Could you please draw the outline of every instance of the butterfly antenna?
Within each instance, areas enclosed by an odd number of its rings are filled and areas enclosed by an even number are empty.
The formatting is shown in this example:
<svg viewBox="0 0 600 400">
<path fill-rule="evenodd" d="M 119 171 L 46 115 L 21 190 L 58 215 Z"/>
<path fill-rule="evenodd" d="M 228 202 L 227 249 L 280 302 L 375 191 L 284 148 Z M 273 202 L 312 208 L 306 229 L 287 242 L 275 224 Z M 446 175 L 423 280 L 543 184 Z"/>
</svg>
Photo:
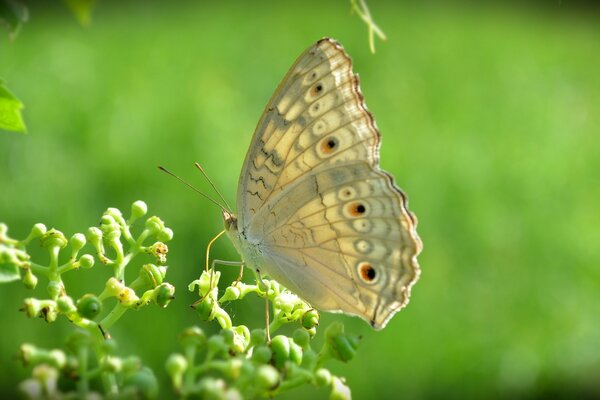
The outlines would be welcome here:
<svg viewBox="0 0 600 400">
<path fill-rule="evenodd" d="M 231 208 L 227 202 L 224 197 L 213 182 L 211 180 L 208 175 L 201 166 L 198 162 L 195 162 L 195 165 L 200 171 L 207 180 L 211 186 L 223 202 L 224 202 L 228 209 L 232 209 Z"/>
<path fill-rule="evenodd" d="M 162 171 L 175 178 L 194 191 L 207 199 L 218 206 L 219 207 L 225 212 L 231 214 L 231 212 L 228 207 L 229 206 L 226 207 L 221 204 L 209 196 L 199 190 L 175 174 L 163 167 L 162 166 L 158 166 L 158 168 Z"/>
</svg>

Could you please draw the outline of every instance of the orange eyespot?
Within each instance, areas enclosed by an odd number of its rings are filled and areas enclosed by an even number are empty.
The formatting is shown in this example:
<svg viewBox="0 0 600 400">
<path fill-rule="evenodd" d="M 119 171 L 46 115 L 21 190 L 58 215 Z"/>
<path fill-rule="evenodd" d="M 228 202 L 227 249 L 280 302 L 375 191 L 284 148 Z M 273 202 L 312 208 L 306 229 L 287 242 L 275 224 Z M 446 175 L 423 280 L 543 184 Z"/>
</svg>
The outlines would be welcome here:
<svg viewBox="0 0 600 400">
<path fill-rule="evenodd" d="M 339 144 L 338 140 L 334 137 L 330 137 L 325 139 L 321 142 L 321 149 L 323 153 L 328 154 L 332 154 L 337 148 Z"/>
<path fill-rule="evenodd" d="M 368 282 L 372 282 L 376 277 L 376 271 L 374 267 L 370 264 L 366 262 L 362 262 L 364 263 L 359 264 L 358 269 L 360 276 L 364 281 Z"/>
<path fill-rule="evenodd" d="M 322 92 L 323 90 L 323 85 L 320 83 L 319 82 L 310 89 L 310 93 L 312 97 L 316 96 Z"/>
<path fill-rule="evenodd" d="M 354 217 L 358 217 L 364 215 L 366 211 L 366 206 L 363 204 L 359 202 L 356 202 L 352 203 L 347 206 L 347 210 L 350 215 Z"/>
</svg>

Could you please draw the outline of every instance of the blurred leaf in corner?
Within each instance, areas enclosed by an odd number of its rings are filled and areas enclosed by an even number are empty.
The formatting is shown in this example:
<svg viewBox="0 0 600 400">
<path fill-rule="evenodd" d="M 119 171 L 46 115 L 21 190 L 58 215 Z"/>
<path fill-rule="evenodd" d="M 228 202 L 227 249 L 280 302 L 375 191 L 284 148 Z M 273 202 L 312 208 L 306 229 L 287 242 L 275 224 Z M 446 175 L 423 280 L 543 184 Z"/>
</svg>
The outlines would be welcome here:
<svg viewBox="0 0 600 400">
<path fill-rule="evenodd" d="M 95 0 L 63 0 L 63 1 L 73 13 L 76 17 L 82 26 L 87 26 L 91 21 L 91 16 L 92 10 L 96 2 Z"/>
<path fill-rule="evenodd" d="M 0 0 L 0 24 L 5 26 L 9 32 L 9 37 L 12 41 L 16 36 L 22 24 L 28 20 L 28 9 L 23 3 L 13 0 Z"/>
<path fill-rule="evenodd" d="M 18 99 L 5 87 L 3 82 L 0 79 L 0 130 L 15 131 L 15 132 L 26 133 L 26 128 L 22 117 L 21 110 L 23 106 L 22 102 Z"/>
</svg>

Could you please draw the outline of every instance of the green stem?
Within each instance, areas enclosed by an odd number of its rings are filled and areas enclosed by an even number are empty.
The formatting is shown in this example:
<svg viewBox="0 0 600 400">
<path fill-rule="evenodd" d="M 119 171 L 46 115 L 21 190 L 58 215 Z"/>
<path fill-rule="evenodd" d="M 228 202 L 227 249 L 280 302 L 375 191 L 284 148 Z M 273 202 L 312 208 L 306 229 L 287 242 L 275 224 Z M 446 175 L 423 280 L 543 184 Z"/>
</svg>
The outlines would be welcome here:
<svg viewBox="0 0 600 400">
<path fill-rule="evenodd" d="M 128 309 L 128 307 L 126 307 L 119 303 L 119 304 L 115 305 L 115 306 L 111 311 L 99 324 L 101 326 L 105 329 L 109 329 Z"/>
<path fill-rule="evenodd" d="M 80 346 L 77 351 L 78 367 L 79 380 L 78 380 L 76 385 L 79 396 L 82 399 L 86 398 L 89 391 L 89 377 L 87 373 L 88 363 L 88 348 L 85 346 Z"/>
</svg>

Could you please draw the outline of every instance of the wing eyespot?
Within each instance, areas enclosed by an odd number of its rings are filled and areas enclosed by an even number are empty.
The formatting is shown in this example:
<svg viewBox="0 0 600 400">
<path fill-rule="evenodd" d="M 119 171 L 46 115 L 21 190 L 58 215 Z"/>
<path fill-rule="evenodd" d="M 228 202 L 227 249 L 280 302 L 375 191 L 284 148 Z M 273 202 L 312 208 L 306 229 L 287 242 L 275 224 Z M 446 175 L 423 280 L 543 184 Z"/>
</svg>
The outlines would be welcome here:
<svg viewBox="0 0 600 400">
<path fill-rule="evenodd" d="M 328 155 L 333 154 L 339 147 L 339 141 L 336 137 L 332 136 L 324 139 L 321 143 L 321 150 L 323 154 Z"/>
<path fill-rule="evenodd" d="M 367 206 L 364 202 L 356 201 L 358 202 L 353 202 L 346 204 L 345 209 L 345 213 L 348 217 L 352 217 L 356 218 L 358 217 L 362 217 L 366 215 L 368 210 Z"/>
<path fill-rule="evenodd" d="M 365 282 L 370 284 L 375 283 L 379 275 L 377 271 L 373 265 L 367 262 L 360 262 L 357 267 L 360 278 Z"/>
</svg>

